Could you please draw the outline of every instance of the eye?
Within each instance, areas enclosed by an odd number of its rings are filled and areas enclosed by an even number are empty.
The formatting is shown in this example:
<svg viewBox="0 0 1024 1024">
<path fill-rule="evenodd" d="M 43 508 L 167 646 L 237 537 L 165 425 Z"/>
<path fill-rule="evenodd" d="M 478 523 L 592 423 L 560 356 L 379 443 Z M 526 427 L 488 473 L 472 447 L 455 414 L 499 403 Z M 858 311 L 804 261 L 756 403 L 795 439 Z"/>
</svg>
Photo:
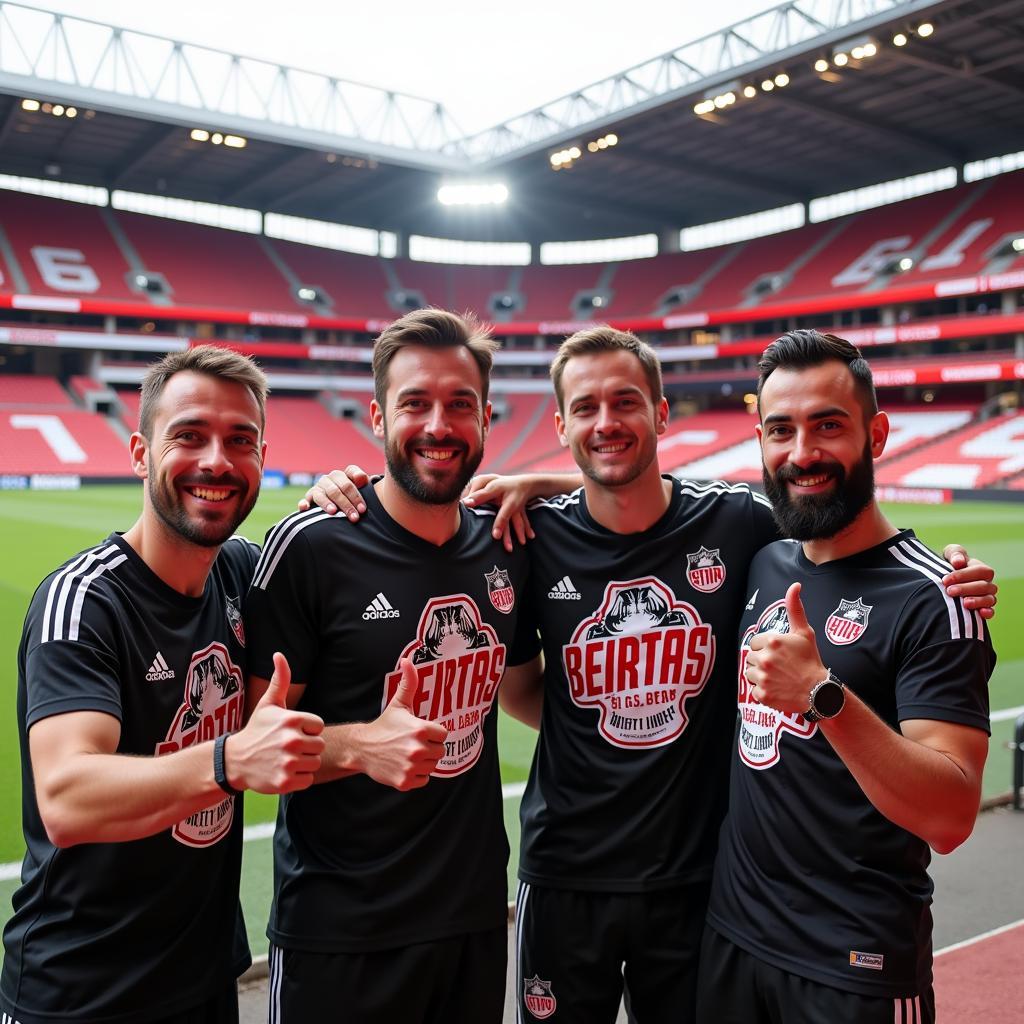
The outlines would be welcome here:
<svg viewBox="0 0 1024 1024">
<path fill-rule="evenodd" d="M 195 431 L 189 430 L 184 430 L 178 432 L 175 436 L 176 439 L 187 443 L 195 441 L 199 439 L 199 435 Z"/>
</svg>

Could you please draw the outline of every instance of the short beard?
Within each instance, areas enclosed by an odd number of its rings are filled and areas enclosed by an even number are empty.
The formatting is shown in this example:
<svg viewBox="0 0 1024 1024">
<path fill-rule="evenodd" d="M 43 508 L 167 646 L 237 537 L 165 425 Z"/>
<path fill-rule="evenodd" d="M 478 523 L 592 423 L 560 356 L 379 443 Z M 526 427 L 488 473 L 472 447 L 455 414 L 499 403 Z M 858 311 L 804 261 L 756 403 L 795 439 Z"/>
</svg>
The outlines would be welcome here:
<svg viewBox="0 0 1024 1024">
<path fill-rule="evenodd" d="M 463 458 L 462 470 L 448 482 L 433 482 L 420 475 L 402 450 L 392 444 L 385 434 L 385 457 L 388 473 L 399 487 L 410 497 L 419 502 L 431 505 L 452 505 L 460 499 L 467 485 L 479 466 L 483 455 L 482 447 L 470 454 L 468 446 L 461 446 Z"/>
<path fill-rule="evenodd" d="M 251 511 L 258 497 L 258 489 L 249 497 L 243 480 L 232 478 L 230 484 L 239 488 L 242 499 L 238 515 L 225 525 L 213 530 L 213 524 L 205 524 L 190 517 L 170 487 L 162 485 L 151 476 L 148 480 L 149 497 L 152 507 L 165 525 L 182 539 L 197 546 L 211 548 L 220 546 L 232 536 Z M 218 486 L 211 481 L 208 486 Z M 222 485 L 228 481 L 217 481 Z"/>
<path fill-rule="evenodd" d="M 870 440 L 866 444 L 861 458 L 852 468 L 848 475 L 840 464 L 832 461 L 819 461 L 804 467 L 785 463 L 773 477 L 764 466 L 762 476 L 765 493 L 771 502 L 774 519 L 784 536 L 801 541 L 819 540 L 833 537 L 849 527 L 873 499 L 875 489 Z M 822 495 L 792 496 L 785 483 L 790 479 L 803 474 L 814 475 L 820 473 L 830 473 L 835 479 L 835 485 L 831 493 Z"/>
</svg>

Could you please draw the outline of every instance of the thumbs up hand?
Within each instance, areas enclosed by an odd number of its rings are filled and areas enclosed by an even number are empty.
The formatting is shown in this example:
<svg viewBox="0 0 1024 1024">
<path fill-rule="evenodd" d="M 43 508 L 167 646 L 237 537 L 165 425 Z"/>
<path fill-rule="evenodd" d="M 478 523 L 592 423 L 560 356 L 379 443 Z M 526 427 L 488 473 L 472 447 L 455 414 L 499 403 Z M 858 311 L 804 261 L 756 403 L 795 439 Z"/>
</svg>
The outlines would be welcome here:
<svg viewBox="0 0 1024 1024">
<path fill-rule="evenodd" d="M 756 635 L 751 639 L 744 669 L 745 679 L 752 686 L 751 694 L 756 701 L 788 714 L 801 714 L 808 710 L 810 690 L 827 675 L 827 670 L 821 660 L 816 643 L 814 630 L 809 624 L 800 595 L 801 583 L 793 583 L 786 593 L 785 604 L 789 625 L 789 633 L 766 632 Z"/>
<path fill-rule="evenodd" d="M 235 788 L 273 794 L 287 793 L 306 788 L 313 784 L 315 774 L 319 769 L 324 746 L 323 732 L 324 723 L 317 715 L 288 709 L 287 700 L 291 679 L 289 666 L 284 654 L 275 652 L 273 676 L 243 729 L 229 737 L 225 745 L 225 768 L 228 780 Z"/>
<path fill-rule="evenodd" d="M 358 749 L 355 756 L 358 769 L 380 783 L 404 791 L 425 786 L 440 759 L 444 755 L 447 730 L 441 723 L 421 719 L 416 715 L 421 681 L 409 658 L 400 661 L 401 678 L 394 694 L 382 713 L 376 720 L 361 727 L 358 737 Z"/>
</svg>

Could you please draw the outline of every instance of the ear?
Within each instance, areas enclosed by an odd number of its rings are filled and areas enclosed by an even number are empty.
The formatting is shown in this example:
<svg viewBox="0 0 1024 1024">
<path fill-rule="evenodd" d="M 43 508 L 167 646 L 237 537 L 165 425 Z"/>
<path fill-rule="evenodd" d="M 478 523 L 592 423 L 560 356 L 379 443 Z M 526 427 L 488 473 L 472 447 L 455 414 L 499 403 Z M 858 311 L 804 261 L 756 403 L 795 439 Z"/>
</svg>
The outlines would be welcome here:
<svg viewBox="0 0 1024 1024">
<path fill-rule="evenodd" d="M 561 413 L 558 411 L 555 412 L 555 426 L 557 435 L 561 446 L 565 449 L 570 445 L 565 431 L 565 423 Z"/>
<path fill-rule="evenodd" d="M 755 432 L 759 445 L 763 451 L 764 438 L 764 434 L 763 427 L 759 421 L 755 426 Z"/>
<path fill-rule="evenodd" d="M 129 442 L 129 449 L 132 473 L 141 479 L 148 479 L 148 443 L 143 435 L 137 431 L 132 433 Z"/>
<path fill-rule="evenodd" d="M 667 399 L 663 396 L 656 411 L 656 431 L 658 435 L 664 434 L 667 429 L 669 418 L 669 407 Z"/>
<path fill-rule="evenodd" d="M 488 400 L 485 404 L 483 412 L 482 427 L 482 435 L 485 440 L 488 436 L 492 415 L 492 403 Z"/>
<path fill-rule="evenodd" d="M 381 439 L 385 438 L 384 421 L 384 413 L 377 401 L 373 399 L 370 404 L 371 422 L 373 432 L 375 436 Z"/>
<path fill-rule="evenodd" d="M 261 444 L 260 457 L 260 463 L 261 473 L 265 466 L 267 450 L 268 450 L 267 442 L 262 440 Z"/>
<path fill-rule="evenodd" d="M 875 461 L 880 458 L 884 450 L 890 430 L 890 422 L 885 412 L 879 412 L 872 417 L 869 423 L 868 431 L 871 448 L 872 457 Z"/>
</svg>

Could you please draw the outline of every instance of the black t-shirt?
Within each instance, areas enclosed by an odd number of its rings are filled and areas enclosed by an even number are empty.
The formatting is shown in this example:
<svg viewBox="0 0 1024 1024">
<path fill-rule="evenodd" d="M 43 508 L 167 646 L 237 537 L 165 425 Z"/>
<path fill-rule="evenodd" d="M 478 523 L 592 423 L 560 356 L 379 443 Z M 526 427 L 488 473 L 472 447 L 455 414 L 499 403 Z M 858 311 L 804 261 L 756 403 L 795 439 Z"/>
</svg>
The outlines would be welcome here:
<svg viewBox="0 0 1024 1024">
<path fill-rule="evenodd" d="M 306 686 L 299 708 L 320 715 L 328 724 L 374 720 L 389 702 L 400 680 L 399 658 L 410 657 L 421 679 L 417 715 L 448 724 L 446 753 L 426 787 L 401 793 L 360 773 L 281 798 L 275 841 L 275 892 L 267 936 L 282 948 L 332 952 L 380 950 L 501 926 L 506 916 L 508 846 L 503 824 L 494 706 L 504 667 L 534 657 L 537 641 L 528 635 L 516 646 L 516 626 L 524 595 L 526 556 L 522 548 L 509 556 L 490 535 L 494 514 L 462 510 L 459 531 L 446 544 L 435 546 L 404 529 L 385 512 L 372 485 L 361 491 L 368 510 L 358 524 L 314 510 L 288 517 L 269 532 L 246 607 L 252 672 L 269 679 L 274 650 L 287 654 L 294 682 Z"/>
<path fill-rule="evenodd" d="M 852 992 L 894 999 L 921 991 L 931 979 L 930 849 L 924 841 L 889 821 L 875 809 L 815 723 L 752 702 L 741 668 L 753 634 L 789 630 L 783 599 L 791 582 L 802 581 L 802 598 L 823 662 L 894 730 L 904 720 L 937 720 L 989 730 L 987 681 L 996 660 L 983 619 L 946 595 L 940 580 L 950 567 L 908 531 L 904 531 L 872 549 L 818 566 L 807 560 L 800 544 L 789 540 L 768 547 L 753 563 L 748 586 L 752 595 L 743 622 L 738 690 L 739 718 L 731 782 L 730 811 L 723 828 L 709 915 L 710 924 L 737 945 L 783 970 Z"/>
<path fill-rule="evenodd" d="M 239 537 L 223 545 L 200 597 L 186 597 L 162 582 L 117 534 L 74 558 L 44 580 L 31 600 L 19 651 L 18 717 L 22 760 L 23 821 L 27 850 L 12 918 L 4 932 L 5 955 L 0 992 L 6 1008 L 24 1024 L 60 1020 L 138 1024 L 200 1004 L 240 974 L 251 963 L 238 901 L 242 829 L 241 799 L 227 796 L 172 828 L 141 840 L 57 848 L 47 838 L 36 801 L 28 747 L 28 727 L 45 717 L 75 711 L 99 711 L 116 717 L 122 723 L 118 754 L 157 756 L 239 729 L 244 711 L 244 635 L 240 611 L 259 548 Z"/>
<path fill-rule="evenodd" d="M 733 647 L 744 599 L 747 569 L 756 550 L 778 537 L 767 501 L 743 485 L 700 485 L 672 479 L 671 506 L 656 524 L 640 534 L 616 534 L 597 523 L 588 511 L 585 491 L 533 505 L 529 514 L 537 536 L 528 546 L 531 563 L 529 611 L 541 633 L 546 663 L 542 727 L 522 806 L 521 879 L 532 883 L 576 890 L 643 891 L 709 879 L 728 788 L 729 741 L 733 731 L 735 662 Z"/>
</svg>

